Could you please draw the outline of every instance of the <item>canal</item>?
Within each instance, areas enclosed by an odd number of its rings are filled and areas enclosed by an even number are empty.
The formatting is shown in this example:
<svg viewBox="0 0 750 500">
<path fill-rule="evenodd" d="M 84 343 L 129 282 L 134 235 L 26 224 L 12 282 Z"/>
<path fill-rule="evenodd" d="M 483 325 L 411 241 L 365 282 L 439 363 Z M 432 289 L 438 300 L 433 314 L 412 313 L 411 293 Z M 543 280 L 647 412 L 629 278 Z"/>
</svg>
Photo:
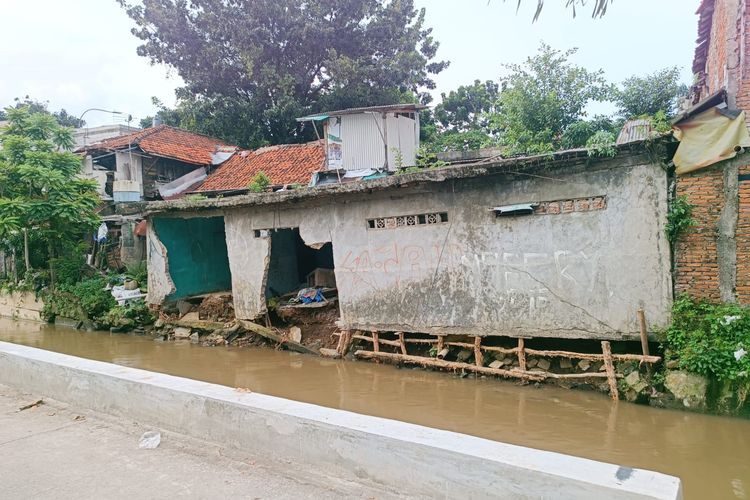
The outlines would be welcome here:
<svg viewBox="0 0 750 500">
<path fill-rule="evenodd" d="M 0 319 L 0 340 L 82 357 L 240 388 L 290 399 L 474 435 L 494 440 L 672 474 L 682 478 L 687 499 L 750 498 L 750 421 L 651 408 L 622 402 L 616 403 L 600 393 L 567 390 L 555 387 L 522 387 L 510 382 L 491 379 L 460 378 L 453 375 L 360 362 L 337 361 L 263 348 L 204 347 L 188 343 L 158 342 L 148 338 L 103 332 L 82 332 L 41 324 Z"/>
</svg>

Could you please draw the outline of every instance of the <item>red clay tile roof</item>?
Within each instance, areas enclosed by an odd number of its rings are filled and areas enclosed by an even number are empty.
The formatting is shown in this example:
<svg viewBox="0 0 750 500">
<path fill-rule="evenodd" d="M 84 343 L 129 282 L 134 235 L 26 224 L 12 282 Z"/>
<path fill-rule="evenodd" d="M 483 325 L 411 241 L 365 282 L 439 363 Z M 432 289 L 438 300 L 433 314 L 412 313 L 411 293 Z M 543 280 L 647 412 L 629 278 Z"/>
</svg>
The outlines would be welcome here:
<svg viewBox="0 0 750 500">
<path fill-rule="evenodd" d="M 221 140 L 170 126 L 159 125 L 129 134 L 107 139 L 87 146 L 78 151 L 108 150 L 112 151 L 133 146 L 137 146 L 146 153 L 169 158 L 196 165 L 211 165 L 211 155 L 220 147 L 231 146 Z"/>
<path fill-rule="evenodd" d="M 297 183 L 307 185 L 310 181 L 313 173 L 321 170 L 324 165 L 324 148 L 321 142 L 317 141 L 305 144 L 294 144 L 265 147 L 254 151 L 242 151 L 234 155 L 205 180 L 204 184 L 195 191 L 200 192 L 209 192 L 239 190 L 246 189 L 258 172 L 263 171 L 271 180 L 271 185 L 285 185 Z"/>
</svg>

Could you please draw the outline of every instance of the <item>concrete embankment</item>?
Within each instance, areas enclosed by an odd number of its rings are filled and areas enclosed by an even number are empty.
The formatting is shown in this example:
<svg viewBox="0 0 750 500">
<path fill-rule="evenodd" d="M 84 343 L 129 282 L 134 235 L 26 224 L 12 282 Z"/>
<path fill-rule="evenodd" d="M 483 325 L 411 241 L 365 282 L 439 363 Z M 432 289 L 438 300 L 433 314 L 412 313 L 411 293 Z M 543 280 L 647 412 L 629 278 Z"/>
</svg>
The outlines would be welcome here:
<svg viewBox="0 0 750 500">
<path fill-rule="evenodd" d="M 361 478 L 402 490 L 405 495 L 439 498 L 549 498 L 674 499 L 682 497 L 679 479 L 661 474 L 500 443 L 450 432 L 257 394 L 212 384 L 83 359 L 33 348 L 0 342 L 0 383 L 69 403 L 208 440 L 215 443 L 299 464 L 322 467 L 342 478 Z"/>
</svg>

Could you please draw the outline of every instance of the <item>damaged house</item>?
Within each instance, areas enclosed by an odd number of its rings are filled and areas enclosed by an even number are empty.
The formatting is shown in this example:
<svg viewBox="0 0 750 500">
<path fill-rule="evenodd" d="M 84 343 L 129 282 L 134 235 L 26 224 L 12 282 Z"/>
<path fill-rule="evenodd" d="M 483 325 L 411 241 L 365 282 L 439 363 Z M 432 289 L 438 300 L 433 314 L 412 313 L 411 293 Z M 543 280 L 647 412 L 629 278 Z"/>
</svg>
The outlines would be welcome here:
<svg viewBox="0 0 750 500">
<path fill-rule="evenodd" d="M 210 171 L 231 157 L 237 148 L 217 139 L 164 125 L 157 126 L 110 138 L 83 147 L 76 151 L 84 156 L 83 175 L 97 181 L 103 202 L 101 215 L 108 228 L 109 251 L 107 256 L 111 269 L 141 262 L 145 256 L 145 223 L 138 225 L 144 218 L 138 213 L 122 216 L 115 213 L 114 206 L 118 204 L 155 200 L 174 199 L 200 185 Z"/>
</svg>

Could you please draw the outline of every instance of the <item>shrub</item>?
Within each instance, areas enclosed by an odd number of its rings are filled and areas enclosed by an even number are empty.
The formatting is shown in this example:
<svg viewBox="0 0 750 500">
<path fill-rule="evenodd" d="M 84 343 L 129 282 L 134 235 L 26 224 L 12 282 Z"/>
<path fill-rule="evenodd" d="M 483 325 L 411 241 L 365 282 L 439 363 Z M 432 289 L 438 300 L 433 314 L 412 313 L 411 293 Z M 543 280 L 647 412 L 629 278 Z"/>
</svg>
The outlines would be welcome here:
<svg viewBox="0 0 750 500">
<path fill-rule="evenodd" d="M 71 287 L 70 292 L 78 301 L 83 311 L 89 319 L 98 319 L 115 306 L 116 302 L 109 290 L 105 290 L 107 283 L 103 277 L 97 276 L 82 281 Z"/>
<path fill-rule="evenodd" d="M 678 360 L 680 368 L 721 381 L 731 381 L 745 382 L 750 379 L 750 354 L 745 354 L 750 348 L 750 310 L 734 304 L 712 304 L 704 302 L 697 302 L 686 296 L 682 296 L 675 301 L 673 308 L 673 322 L 666 332 L 667 357 Z"/>
</svg>

